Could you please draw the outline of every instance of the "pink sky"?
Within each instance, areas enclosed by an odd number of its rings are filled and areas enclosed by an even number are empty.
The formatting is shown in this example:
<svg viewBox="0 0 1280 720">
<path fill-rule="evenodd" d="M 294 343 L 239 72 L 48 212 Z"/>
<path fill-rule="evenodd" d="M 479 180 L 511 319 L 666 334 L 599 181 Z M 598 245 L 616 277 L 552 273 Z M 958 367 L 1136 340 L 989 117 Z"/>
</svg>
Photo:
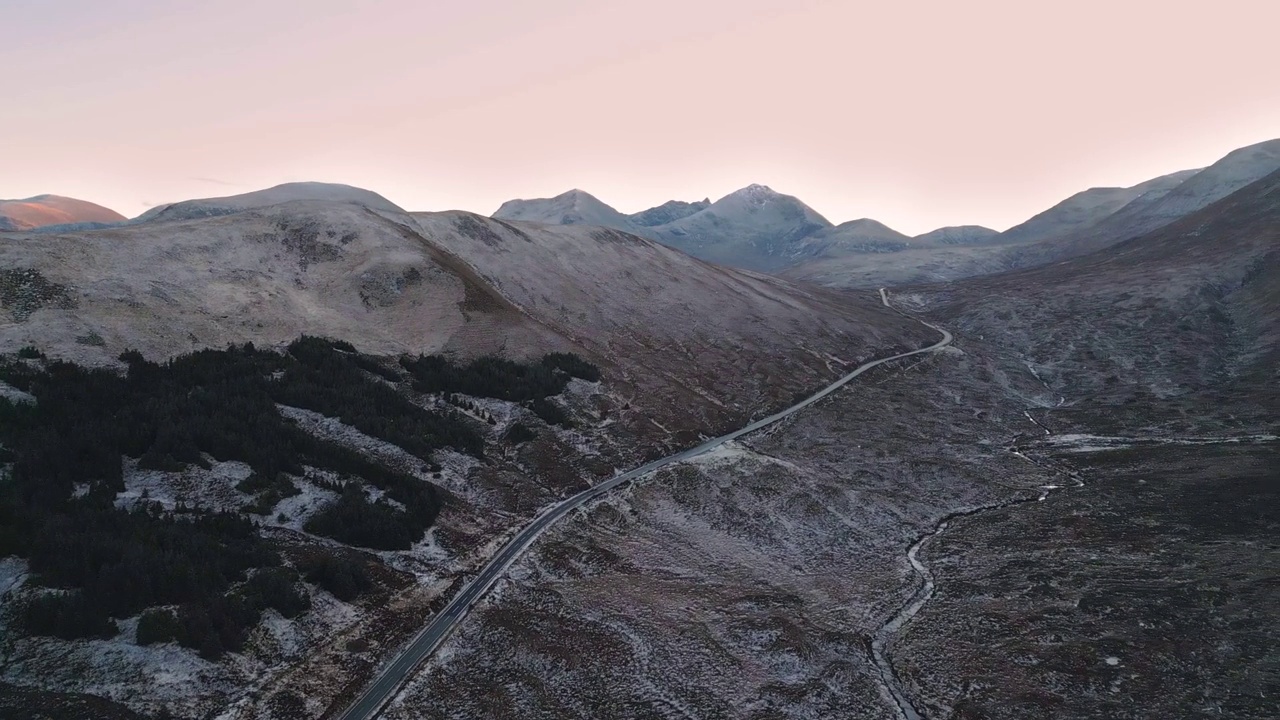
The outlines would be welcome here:
<svg viewBox="0 0 1280 720">
<path fill-rule="evenodd" d="M 1090 185 L 1129 185 L 1165 172 L 1208 164 L 1235 147 L 1280 136 L 1280 88 L 1275 75 L 1280 6 L 1275 0 L 1056 2 L 823 2 L 816 0 L 450 0 L 251 0 L 5 0 L 0 11 L 0 62 L 7 70 L 0 124 L 0 198 L 54 192 L 99 202 L 132 217 L 153 203 L 241 192 L 297 179 L 342 182 L 375 190 L 410 210 L 461 208 L 490 214 L 506 198 L 548 196 L 579 186 L 627 213 L 674 199 L 715 198 L 755 181 L 798 196 L 836 223 L 868 215 L 911 234 L 950 224 L 977 223 L 1003 229 Z"/>
</svg>

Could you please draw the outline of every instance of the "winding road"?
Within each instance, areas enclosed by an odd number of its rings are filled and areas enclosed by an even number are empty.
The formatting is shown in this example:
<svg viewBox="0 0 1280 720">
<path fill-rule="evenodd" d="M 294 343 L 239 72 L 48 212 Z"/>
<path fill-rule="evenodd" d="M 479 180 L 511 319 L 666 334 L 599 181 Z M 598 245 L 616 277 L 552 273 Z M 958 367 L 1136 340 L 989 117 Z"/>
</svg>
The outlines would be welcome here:
<svg viewBox="0 0 1280 720">
<path fill-rule="evenodd" d="M 576 509 L 623 485 L 669 465 L 689 460 L 743 436 L 774 424 L 822 400 L 867 371 L 880 365 L 916 355 L 935 352 L 951 344 L 953 337 L 948 331 L 928 323 L 922 323 L 942 333 L 942 340 L 930 346 L 865 363 L 801 402 L 731 433 L 711 439 L 695 447 L 654 461 L 605 481 L 552 506 L 539 515 L 496 553 L 474 579 L 445 606 L 408 644 L 397 656 L 384 666 L 369 686 L 339 717 L 343 720 L 366 720 L 377 717 L 421 663 L 434 653 L 467 616 L 474 605 L 488 593 L 508 569 L 547 529 Z M 884 306 L 893 308 L 883 287 L 879 292 Z"/>
</svg>

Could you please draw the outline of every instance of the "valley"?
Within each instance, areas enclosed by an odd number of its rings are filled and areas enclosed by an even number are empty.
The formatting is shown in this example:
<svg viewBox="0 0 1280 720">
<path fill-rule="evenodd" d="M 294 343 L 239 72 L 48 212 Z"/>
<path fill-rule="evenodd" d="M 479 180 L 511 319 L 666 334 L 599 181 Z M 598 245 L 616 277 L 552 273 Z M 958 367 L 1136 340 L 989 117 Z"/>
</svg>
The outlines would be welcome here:
<svg viewBox="0 0 1280 720">
<path fill-rule="evenodd" d="M 813 395 L 794 405 L 733 432 L 707 441 L 695 447 L 649 463 L 639 468 L 619 474 L 567 499 L 540 515 L 495 554 L 480 574 L 442 610 L 439 614 L 379 676 L 370 687 L 341 717 L 351 719 L 372 717 L 383 707 L 418 664 L 435 652 L 443 641 L 466 617 L 470 608 L 500 581 L 503 574 L 546 530 L 569 513 L 629 483 L 639 481 L 669 465 L 695 459 L 747 435 L 769 427 L 820 401 L 867 371 L 879 366 L 917 355 L 939 351 L 951 344 L 952 336 L 943 329 L 943 339 L 934 345 L 865 363 Z M 883 288 L 880 293 L 884 306 L 891 307 Z"/>
<path fill-rule="evenodd" d="M 1279 3 L 829 2 L 825 0 L 255 1 L 0 2 L 5 93 L 0 118 L 0 720 L 1280 720 L 1280 94 L 1273 89 Z"/>
<path fill-rule="evenodd" d="M 495 219 L 464 212 L 407 212 L 372 192 L 315 182 L 163 206 L 130 222 L 7 231 L 0 238 L 4 532 L 0 534 L 0 712 L 38 707 L 48 717 L 188 718 L 725 717 L 742 718 L 1275 717 L 1275 548 L 1280 264 L 1280 170 L 1254 178 L 1266 145 L 1213 170 L 1160 179 L 1156 187 L 1088 195 L 1030 228 L 1094 227 L 1075 254 L 973 228 L 947 228 L 922 241 L 861 220 L 793 237 L 783 258 L 842 251 L 907 258 L 930 253 L 1023 253 L 994 273 L 939 280 L 915 265 L 911 279 L 858 290 L 848 278 L 823 285 L 705 262 L 633 229 L 577 195 L 553 204 L 563 223 L 529 219 L 537 206 L 510 206 Z M 625 223 L 651 228 L 777 201 L 756 185 L 729 203 L 671 203 Z M 1132 204 L 1146 198 L 1162 221 L 1143 230 Z M 1101 241 L 1108 221 L 1140 234 Z M 792 212 L 772 209 L 761 233 Z"/>
</svg>

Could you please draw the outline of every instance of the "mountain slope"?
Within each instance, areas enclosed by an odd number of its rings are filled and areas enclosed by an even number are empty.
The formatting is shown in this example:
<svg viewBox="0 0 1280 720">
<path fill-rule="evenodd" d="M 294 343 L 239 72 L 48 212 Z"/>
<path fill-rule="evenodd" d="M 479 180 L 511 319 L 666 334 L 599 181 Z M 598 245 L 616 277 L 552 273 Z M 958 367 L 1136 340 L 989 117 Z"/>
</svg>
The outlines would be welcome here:
<svg viewBox="0 0 1280 720">
<path fill-rule="evenodd" d="M 799 378 L 824 376 L 828 362 L 900 342 L 901 333 L 912 333 L 909 323 L 890 322 L 871 294 L 850 296 L 819 289 L 803 289 L 777 279 L 749 274 L 703 262 L 653 241 L 606 228 L 507 222 L 459 212 L 413 214 L 425 237 L 457 254 L 484 279 L 532 317 L 601 358 L 647 370 L 650 376 L 637 373 L 632 380 L 657 393 L 656 379 L 687 386 L 695 378 L 692 393 L 737 399 L 774 391 L 779 379 L 767 376 L 777 368 L 766 356 L 786 355 Z M 792 389 L 812 381 L 797 379 Z"/>
<path fill-rule="evenodd" d="M 126 348 L 161 358 L 196 349 L 250 341 L 271 347 L 305 334 L 337 337 L 373 354 L 452 352 L 470 356 L 502 350 L 515 356 L 568 348 L 587 349 L 659 394 L 714 397 L 712 416 L 735 417 L 834 373 L 831 357 L 861 356 L 881 347 L 899 346 L 919 330 L 865 298 L 849 298 L 754 277 L 703 263 L 647 239 L 589 226 L 544 226 L 485 219 L 463 213 L 409 216 L 374 193 L 343 186 L 295 184 L 235 197 L 182 202 L 160 208 L 136 222 L 103 230 L 42 235 L 17 235 L 0 246 L 4 308 L 14 322 L 0 326 L 0 352 L 32 344 L 53 355 L 95 364 L 109 363 Z M 782 384 L 773 375 L 781 357 L 790 357 L 794 369 Z M 280 198 L 330 197 L 270 204 Z"/>
<path fill-rule="evenodd" d="M 1000 234 L 999 241 L 1007 244 L 1030 243 L 1048 240 L 1083 231 L 1097 224 L 1134 201 L 1149 193 L 1160 195 L 1171 190 L 1199 171 L 1191 170 L 1158 177 L 1130 187 L 1093 188 L 1080 192 Z"/>
<path fill-rule="evenodd" d="M 1072 252 L 1083 252 L 1147 233 L 1199 210 L 1266 176 L 1280 167 L 1280 138 L 1235 150 L 1210 166 L 1198 172 L 1180 173 L 1165 177 L 1182 179 L 1175 185 L 1154 187 L 1085 233 L 1078 233 L 1070 239 Z"/>
<path fill-rule="evenodd" d="M 17 236 L 0 246 L 0 261 L 13 294 L 6 296 L 6 308 L 17 322 L 0 327 L 0 348 L 10 351 L 29 343 L 55 354 L 97 364 L 108 361 L 130 347 L 149 357 L 164 357 L 196 349 L 249 341 L 269 345 L 287 342 L 303 333 L 344 338 L 374 353 L 439 351 L 460 345 L 462 335 L 480 340 L 493 333 L 495 349 L 508 331 L 533 343 L 534 335 L 518 312 L 443 251 L 426 245 L 404 229 L 357 204 L 297 201 L 195 220 L 168 219 L 186 212 L 202 212 L 210 206 L 185 202 L 149 221 L 104 230 L 56 235 L 56 245 L 45 235 Z M 486 310 L 464 318 L 462 306 L 483 306 Z"/>
<path fill-rule="evenodd" d="M 125 221 L 125 217 L 114 211 L 96 204 L 72 198 L 45 194 L 22 200 L 0 200 L 0 230 L 22 230 L 46 226 L 79 223 L 112 223 Z"/>
<path fill-rule="evenodd" d="M 307 586 L 313 609 L 296 616 L 246 620 L 256 641 L 216 662 L 176 643 L 139 644 L 133 628 L 93 641 L 6 636 L 7 682 L 48 691 L 102 695 L 147 712 L 161 702 L 192 718 L 242 702 L 266 708 L 287 694 L 312 717 L 336 707 L 496 546 L 496 541 L 552 501 L 602 478 L 779 408 L 846 371 L 851 363 L 934 342 L 933 331 L 881 306 L 876 296 L 806 288 L 701 262 L 656 242 L 601 227 L 508 222 L 462 213 L 408 215 L 370 207 L 368 194 L 343 192 L 338 201 L 302 200 L 251 208 L 265 196 L 185 203 L 143 221 L 95 231 L 9 234 L 0 245 L 0 346 L 6 382 L 49 359 L 119 367 L 122 352 L 133 348 L 155 362 L 200 349 L 252 341 L 258 352 L 282 348 L 302 334 L 332 337 L 329 356 L 351 359 L 347 382 L 321 382 L 294 399 L 272 396 L 261 409 L 278 427 L 409 476 L 408 486 L 438 486 L 445 501 L 431 532 L 405 549 L 360 553 L 339 535 L 320 542 L 307 522 L 351 501 L 351 487 L 370 492 L 363 514 L 398 516 L 398 507 L 374 492 L 377 468 L 306 464 L 273 474 L 276 490 L 259 488 L 262 479 L 223 454 L 186 469 L 160 459 L 121 460 L 121 486 L 102 490 L 107 506 L 138 507 L 151 501 L 241 514 L 245 531 L 281 547 L 291 561 L 334 555 L 367 570 L 377 589 L 353 602 Z M 496 379 L 547 378 L 547 353 L 577 352 L 600 373 L 576 377 L 545 398 L 431 385 L 436 362 L 471 368 L 489 386 Z M 422 408 L 481 438 L 484 452 L 429 454 L 383 436 L 399 427 L 396 417 L 368 411 L 379 407 Z M 26 575 L 24 561 L 2 558 L 3 588 Z M 305 405 L 327 389 L 347 396 L 346 406 Z M 248 386 L 280 381 L 266 366 L 249 367 Z M 431 362 L 355 355 L 442 354 Z M 204 375 L 172 397 L 204 396 Z M 24 389 L 0 384 L 5 397 L 30 400 Z M 529 362 L 542 372 L 526 374 L 510 360 Z"/>
<path fill-rule="evenodd" d="M 965 281 L 963 294 L 939 311 L 965 329 L 987 333 L 999 325 L 1002 335 L 1024 345 L 1028 356 L 1036 358 L 1050 382 L 1064 382 L 1088 368 L 1091 378 L 1114 373 L 1163 398 L 1198 392 L 1211 385 L 1239 381 L 1261 358 L 1274 357 L 1280 308 L 1269 302 L 1280 290 L 1280 174 L 1280 169 L 1200 210 L 1146 234 L 1085 255 L 1054 264 Z M 1043 334 L 1039 327 L 1054 327 L 1054 333 Z"/>
</svg>

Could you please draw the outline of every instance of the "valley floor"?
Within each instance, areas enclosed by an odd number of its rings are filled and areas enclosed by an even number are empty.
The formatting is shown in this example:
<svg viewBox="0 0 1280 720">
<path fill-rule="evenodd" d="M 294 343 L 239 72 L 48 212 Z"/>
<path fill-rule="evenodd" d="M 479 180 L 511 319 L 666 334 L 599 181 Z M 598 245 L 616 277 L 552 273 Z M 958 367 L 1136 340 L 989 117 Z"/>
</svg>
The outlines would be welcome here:
<svg viewBox="0 0 1280 720">
<path fill-rule="evenodd" d="M 1280 604 L 1274 594 L 1280 532 L 1275 475 L 1280 453 L 1273 426 L 1194 399 L 1118 409 L 1059 396 L 1020 356 L 961 336 L 952 350 L 880 371 L 786 423 L 659 475 L 595 506 L 547 537 L 512 571 L 510 584 L 479 610 L 387 710 L 391 718 L 565 717 L 674 718 L 1059 718 L 1277 717 L 1280 673 L 1272 627 L 1280 627 Z M 891 674 L 875 663 L 880 638 Z M 922 594 L 921 568 L 931 576 L 932 589 Z M 921 538 L 914 567 L 906 551 Z"/>
<path fill-rule="evenodd" d="M 1279 613 L 1275 569 L 1280 566 L 1280 490 L 1275 473 L 1280 464 L 1280 443 L 1227 443 L 1197 446 L 1160 445 L 1064 454 L 1042 448 L 1028 453 L 1079 472 L 1088 484 L 1038 502 L 958 521 L 923 552 L 940 589 L 898 643 L 897 667 L 930 717 L 983 718 L 1273 718 L 1280 715 Z"/>
</svg>

